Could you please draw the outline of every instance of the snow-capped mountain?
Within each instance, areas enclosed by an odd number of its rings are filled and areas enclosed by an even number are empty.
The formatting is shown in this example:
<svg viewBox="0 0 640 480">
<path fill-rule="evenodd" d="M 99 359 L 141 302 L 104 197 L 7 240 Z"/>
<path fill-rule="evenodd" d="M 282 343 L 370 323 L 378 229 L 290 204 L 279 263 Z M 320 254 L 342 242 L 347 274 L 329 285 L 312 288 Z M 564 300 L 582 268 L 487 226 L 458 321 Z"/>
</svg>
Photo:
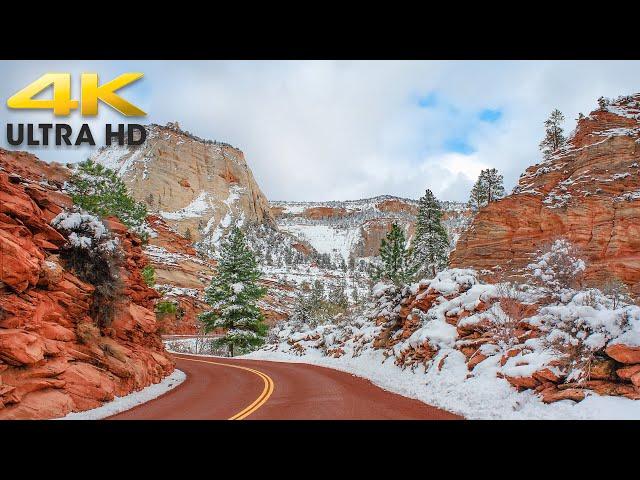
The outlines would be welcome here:
<svg viewBox="0 0 640 480">
<path fill-rule="evenodd" d="M 147 138 L 144 144 L 137 146 L 113 146 L 100 148 L 91 157 L 94 161 L 114 170 L 121 176 L 136 199 L 145 202 L 150 212 L 157 214 L 180 233 L 205 245 L 215 245 L 231 225 L 274 224 L 267 200 L 257 184 L 242 152 L 228 144 L 202 139 L 180 129 L 178 123 L 170 123 L 165 126 L 152 124 L 147 127 Z"/>
</svg>

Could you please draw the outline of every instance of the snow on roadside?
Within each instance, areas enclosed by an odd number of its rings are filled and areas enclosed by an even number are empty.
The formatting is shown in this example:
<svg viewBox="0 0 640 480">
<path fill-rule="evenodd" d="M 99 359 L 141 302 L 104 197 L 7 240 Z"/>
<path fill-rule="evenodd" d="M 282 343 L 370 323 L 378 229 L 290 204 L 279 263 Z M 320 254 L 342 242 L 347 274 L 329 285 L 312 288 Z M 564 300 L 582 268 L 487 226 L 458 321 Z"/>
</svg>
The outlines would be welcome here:
<svg viewBox="0 0 640 480">
<path fill-rule="evenodd" d="M 139 405 L 152 400 L 168 392 L 178 386 L 185 381 L 186 375 L 181 371 L 176 368 L 172 374 L 164 378 L 161 382 L 149 386 L 137 392 L 132 393 L 123 397 L 116 397 L 113 401 L 106 403 L 100 407 L 93 409 L 80 412 L 74 412 L 55 420 L 99 420 L 131 409 Z"/>
<path fill-rule="evenodd" d="M 387 391 L 409 397 L 463 416 L 468 419 L 640 419 L 640 402 L 619 397 L 590 395 L 581 402 L 575 403 L 568 400 L 545 405 L 533 391 L 517 392 L 506 380 L 485 375 L 467 379 L 468 372 L 464 356 L 459 352 L 450 352 L 441 371 L 433 369 L 426 374 L 421 370 L 401 369 L 394 365 L 392 356 L 385 361 L 382 350 L 365 350 L 360 356 L 335 358 L 324 356 L 320 350 L 308 349 L 304 356 L 298 356 L 278 351 L 273 352 L 260 350 L 240 357 L 246 359 L 312 364 L 346 372 L 368 380 Z M 493 365 L 481 365 L 485 368 L 498 368 Z M 438 362 L 442 359 L 437 357 L 434 361 Z"/>
<path fill-rule="evenodd" d="M 425 374 L 423 370 L 400 369 L 393 362 L 393 357 L 385 358 L 382 350 L 365 349 L 356 357 L 345 355 L 339 358 L 325 356 L 320 350 L 308 348 L 303 356 L 280 351 L 259 350 L 236 358 L 243 359 L 273 361 L 316 365 L 348 373 L 369 380 L 378 387 L 391 392 L 422 401 L 426 403 L 463 416 L 468 419 L 640 419 L 640 402 L 624 398 L 589 394 L 581 403 L 574 403 L 568 400 L 545 405 L 533 391 L 517 392 L 506 380 L 494 377 L 489 370 L 497 370 L 498 366 L 489 361 L 482 362 L 477 368 L 488 370 L 483 374 L 469 379 L 465 357 L 458 351 L 449 351 L 438 356 L 434 361 L 439 363 L 445 355 L 442 371 L 434 369 Z M 205 357 L 217 357 L 201 353 L 205 349 L 194 349 L 195 343 L 192 339 L 181 339 L 165 343 L 167 350 Z"/>
</svg>

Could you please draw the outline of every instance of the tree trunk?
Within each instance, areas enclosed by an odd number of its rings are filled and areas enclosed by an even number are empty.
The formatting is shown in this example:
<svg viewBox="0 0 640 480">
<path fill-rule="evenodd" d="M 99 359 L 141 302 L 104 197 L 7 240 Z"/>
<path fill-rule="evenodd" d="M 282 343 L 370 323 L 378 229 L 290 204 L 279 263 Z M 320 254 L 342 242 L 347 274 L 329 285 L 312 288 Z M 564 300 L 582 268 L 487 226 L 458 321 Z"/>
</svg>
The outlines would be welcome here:
<svg viewBox="0 0 640 480">
<path fill-rule="evenodd" d="M 233 344 L 231 343 L 229 344 L 230 352 L 230 356 L 233 357 L 234 355 L 234 351 Z"/>
</svg>

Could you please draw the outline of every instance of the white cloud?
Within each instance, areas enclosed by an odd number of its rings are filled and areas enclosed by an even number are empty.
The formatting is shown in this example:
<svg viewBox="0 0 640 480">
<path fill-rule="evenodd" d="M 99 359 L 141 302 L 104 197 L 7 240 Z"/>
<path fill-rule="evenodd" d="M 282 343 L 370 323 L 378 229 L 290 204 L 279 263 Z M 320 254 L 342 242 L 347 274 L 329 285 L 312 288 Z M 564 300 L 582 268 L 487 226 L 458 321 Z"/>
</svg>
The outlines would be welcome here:
<svg viewBox="0 0 640 480">
<path fill-rule="evenodd" d="M 263 191 L 272 199 L 311 200 L 356 198 L 386 193 L 417 198 L 428 187 L 444 199 L 466 200 L 471 183 L 481 168 L 492 166 L 504 173 L 508 189 L 514 185 L 523 169 L 539 160 L 538 146 L 545 117 L 556 106 L 566 113 L 566 131 L 572 130 L 576 114 L 594 109 L 597 97 L 634 93 L 640 73 L 640 62 L 481 62 L 477 61 L 399 62 L 264 61 L 258 62 L 35 62 L 0 62 L 0 92 L 4 99 L 45 71 L 98 71 L 107 79 L 125 71 L 144 71 L 144 85 L 130 87 L 125 96 L 149 113 L 148 121 L 160 123 L 175 120 L 197 135 L 226 141 L 242 149 Z M 87 152 L 41 150 L 35 153 L 49 160 L 76 161 L 82 159 Z M 2 122 L 50 121 L 51 117 L 8 112 L 5 107 L 0 113 Z M 486 108 L 502 110 L 502 118 L 496 123 L 478 122 L 477 113 Z M 464 141 L 473 153 L 448 152 L 446 145 L 451 139 Z M 436 104 L 430 108 L 418 108 L 417 99 L 435 91 Z M 100 125 L 121 120 L 106 108 L 101 110 Z M 73 123 L 80 123 L 80 117 L 72 115 Z"/>
</svg>

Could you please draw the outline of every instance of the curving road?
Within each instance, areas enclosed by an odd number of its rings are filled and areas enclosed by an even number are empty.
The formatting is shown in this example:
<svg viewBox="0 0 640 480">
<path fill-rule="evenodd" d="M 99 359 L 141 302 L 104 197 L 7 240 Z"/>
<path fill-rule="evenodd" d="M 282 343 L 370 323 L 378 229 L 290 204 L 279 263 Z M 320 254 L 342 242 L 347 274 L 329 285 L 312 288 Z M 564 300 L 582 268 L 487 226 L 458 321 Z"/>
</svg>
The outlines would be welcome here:
<svg viewBox="0 0 640 480">
<path fill-rule="evenodd" d="M 342 372 L 312 365 L 280 362 L 203 357 L 175 354 L 177 367 L 187 375 L 187 379 L 179 386 L 161 397 L 109 418 L 118 420 L 139 419 L 334 419 L 460 419 L 461 417 L 414 400 L 382 390 L 367 380 Z"/>
</svg>

